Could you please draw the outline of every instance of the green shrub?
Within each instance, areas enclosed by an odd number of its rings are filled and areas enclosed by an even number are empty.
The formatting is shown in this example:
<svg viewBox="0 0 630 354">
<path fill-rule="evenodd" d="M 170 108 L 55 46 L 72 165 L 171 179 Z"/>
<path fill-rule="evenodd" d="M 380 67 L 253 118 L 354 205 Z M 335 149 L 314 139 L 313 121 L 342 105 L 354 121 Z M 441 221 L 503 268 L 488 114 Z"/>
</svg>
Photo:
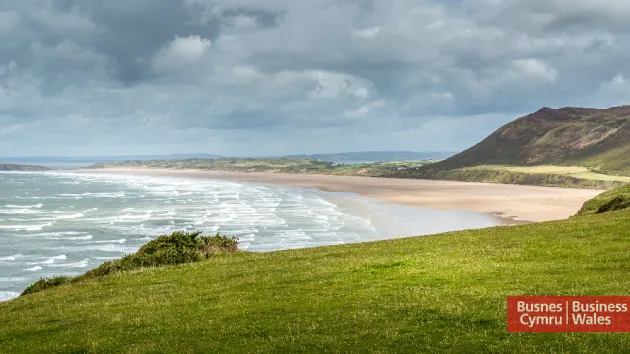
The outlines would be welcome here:
<svg viewBox="0 0 630 354">
<path fill-rule="evenodd" d="M 184 232 L 175 232 L 170 235 L 163 235 L 142 246 L 136 253 L 127 255 L 115 260 L 108 261 L 78 277 L 56 277 L 48 279 L 41 279 L 27 288 L 21 295 L 33 293 L 52 287 L 64 284 L 106 275 L 112 273 L 150 267 L 155 267 L 195 262 L 201 261 L 217 254 L 234 252 L 238 251 L 238 239 L 217 234 L 213 236 L 201 236 L 201 232 L 188 233 Z"/>
<path fill-rule="evenodd" d="M 62 276 L 56 276 L 56 277 L 45 279 L 41 279 L 36 282 L 28 287 L 23 291 L 22 295 L 30 294 L 31 293 L 35 293 L 48 288 L 68 283 L 71 281 L 72 277 Z"/>
<path fill-rule="evenodd" d="M 236 252 L 238 249 L 238 238 L 231 238 L 223 236 L 217 234 L 214 236 L 203 236 L 199 238 L 203 255 L 207 258 L 214 255 L 218 253 L 227 252 Z"/>
</svg>

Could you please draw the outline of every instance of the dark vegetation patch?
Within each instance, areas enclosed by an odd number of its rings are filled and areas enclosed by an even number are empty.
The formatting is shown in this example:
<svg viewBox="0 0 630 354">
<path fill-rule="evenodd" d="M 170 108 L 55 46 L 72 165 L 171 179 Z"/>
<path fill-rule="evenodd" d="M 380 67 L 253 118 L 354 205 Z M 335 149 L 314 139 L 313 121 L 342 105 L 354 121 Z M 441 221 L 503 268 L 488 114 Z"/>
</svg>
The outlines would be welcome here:
<svg viewBox="0 0 630 354">
<path fill-rule="evenodd" d="M 0 171 L 40 171 L 51 170 L 50 168 L 39 166 L 12 164 L 0 163 Z"/>
<path fill-rule="evenodd" d="M 372 270 L 386 270 L 404 267 L 408 265 L 408 262 L 402 261 L 392 261 L 394 262 L 378 263 L 369 265 L 368 268 Z"/>
<path fill-rule="evenodd" d="M 195 262 L 210 258 L 223 253 L 230 253 L 238 251 L 238 239 L 228 237 L 218 234 L 214 236 L 201 236 L 201 232 L 186 233 L 182 232 L 175 232 L 170 235 L 163 235 L 141 247 L 136 253 L 127 255 L 121 258 L 106 262 L 80 276 L 75 277 L 61 276 L 45 279 L 41 279 L 33 284 L 23 291 L 22 295 L 34 293 L 57 286 L 102 276 L 113 273 L 151 267 L 157 267 Z"/>
</svg>

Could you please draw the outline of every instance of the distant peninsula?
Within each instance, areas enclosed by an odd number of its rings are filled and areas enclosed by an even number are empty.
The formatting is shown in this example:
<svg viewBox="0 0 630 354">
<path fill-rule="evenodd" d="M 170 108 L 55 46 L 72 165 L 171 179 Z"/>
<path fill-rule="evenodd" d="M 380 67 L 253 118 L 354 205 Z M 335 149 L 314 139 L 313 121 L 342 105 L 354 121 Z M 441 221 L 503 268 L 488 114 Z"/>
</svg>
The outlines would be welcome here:
<svg viewBox="0 0 630 354">
<path fill-rule="evenodd" d="M 41 166 L 28 165 L 14 164 L 0 163 L 0 171 L 42 171 L 51 170 L 53 169 Z"/>
<path fill-rule="evenodd" d="M 187 169 L 236 172 L 264 172 L 287 173 L 302 173 L 380 177 L 390 177 L 392 171 L 416 170 L 422 167 L 436 162 L 439 160 L 397 161 L 371 162 L 346 164 L 311 158 L 284 158 L 236 158 L 202 159 L 158 160 L 143 161 L 139 160 L 132 160 L 119 162 L 99 163 L 92 165 L 88 169 L 117 169 L 122 168 L 131 169 L 165 169 L 178 170 Z"/>
</svg>

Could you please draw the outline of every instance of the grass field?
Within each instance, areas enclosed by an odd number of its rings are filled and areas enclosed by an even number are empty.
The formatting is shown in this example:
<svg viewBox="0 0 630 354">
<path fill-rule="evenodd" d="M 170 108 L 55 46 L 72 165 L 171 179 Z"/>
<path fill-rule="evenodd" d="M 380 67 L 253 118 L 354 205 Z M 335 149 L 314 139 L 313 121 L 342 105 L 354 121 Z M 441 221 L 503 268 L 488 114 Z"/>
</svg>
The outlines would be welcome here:
<svg viewBox="0 0 630 354">
<path fill-rule="evenodd" d="M 227 254 L 199 263 L 119 273 L 50 289 L 0 304 L 0 351 L 13 353 L 48 352 L 286 352 L 433 352 L 622 353 L 630 349 L 630 336 L 626 334 L 510 334 L 506 332 L 506 295 L 630 295 L 630 210 L 571 218 L 564 221 L 493 228 L 387 241 L 267 253 L 247 253 Z"/>
<path fill-rule="evenodd" d="M 535 166 L 520 166 L 498 165 L 480 165 L 482 166 L 468 167 L 462 169 L 475 170 L 487 170 L 506 171 L 530 174 L 548 174 L 561 175 L 580 179 L 608 181 L 616 181 L 630 183 L 630 177 L 624 176 L 619 176 L 601 173 L 599 173 L 586 167 L 576 166 L 555 166 L 551 165 Z"/>
</svg>

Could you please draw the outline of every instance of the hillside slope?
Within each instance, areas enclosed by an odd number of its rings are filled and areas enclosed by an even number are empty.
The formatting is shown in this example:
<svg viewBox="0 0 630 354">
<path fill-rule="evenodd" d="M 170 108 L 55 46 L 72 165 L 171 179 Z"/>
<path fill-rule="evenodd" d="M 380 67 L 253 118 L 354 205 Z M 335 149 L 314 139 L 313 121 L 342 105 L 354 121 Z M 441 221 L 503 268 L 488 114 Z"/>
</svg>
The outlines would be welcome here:
<svg viewBox="0 0 630 354">
<path fill-rule="evenodd" d="M 135 352 L 260 352 L 363 352 L 435 352 L 620 353 L 630 348 L 630 337 L 623 333 L 531 334 L 506 333 L 506 295 L 629 295 L 630 235 L 630 210 L 578 217 L 563 221 L 494 228 L 386 241 L 266 253 L 244 253 L 230 254 L 198 263 L 122 273 L 53 288 L 0 304 L 0 352 Z"/>
<path fill-rule="evenodd" d="M 606 109 L 570 108 L 553 109 L 545 108 L 516 120 L 502 127 L 478 144 L 467 150 L 433 166 L 435 168 L 450 169 L 480 165 L 574 165 L 587 167 L 617 174 L 630 175 L 630 105 Z"/>
</svg>

